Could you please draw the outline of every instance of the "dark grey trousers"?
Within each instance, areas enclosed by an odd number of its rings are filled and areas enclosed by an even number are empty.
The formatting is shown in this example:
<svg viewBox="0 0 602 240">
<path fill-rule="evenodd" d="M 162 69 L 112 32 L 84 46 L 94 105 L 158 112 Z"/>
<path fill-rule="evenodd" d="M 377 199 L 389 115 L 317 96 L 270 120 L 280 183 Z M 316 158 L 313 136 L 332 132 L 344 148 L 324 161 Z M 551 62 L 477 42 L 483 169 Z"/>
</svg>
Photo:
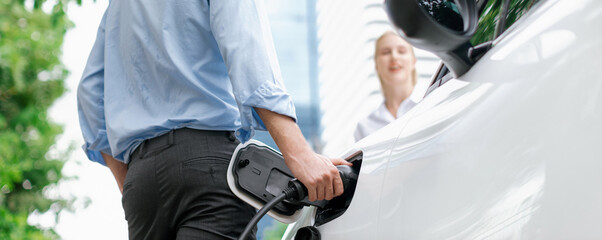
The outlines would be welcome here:
<svg viewBox="0 0 602 240">
<path fill-rule="evenodd" d="M 143 142 L 131 155 L 125 182 L 122 202 L 129 230 L 129 238 L 133 240 L 144 239 L 176 240 L 195 239 L 237 239 L 255 213 L 255 209 L 237 198 L 230 190 L 227 184 L 226 173 L 232 154 L 238 143 L 232 132 L 222 131 L 205 131 L 182 128 Z M 251 235 L 255 236 L 256 228 Z"/>
</svg>

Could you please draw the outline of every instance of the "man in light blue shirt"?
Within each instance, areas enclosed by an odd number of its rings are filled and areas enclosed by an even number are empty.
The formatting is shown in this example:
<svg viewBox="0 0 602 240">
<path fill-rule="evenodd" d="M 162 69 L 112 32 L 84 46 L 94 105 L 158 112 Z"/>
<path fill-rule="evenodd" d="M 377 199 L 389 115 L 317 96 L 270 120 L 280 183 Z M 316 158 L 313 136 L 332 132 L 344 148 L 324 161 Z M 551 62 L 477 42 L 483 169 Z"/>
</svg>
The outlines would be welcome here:
<svg viewBox="0 0 602 240">
<path fill-rule="evenodd" d="M 237 237 L 254 213 L 230 192 L 225 182 L 225 169 L 238 140 L 245 142 L 253 136 L 255 130 L 268 130 L 282 152 L 286 163 L 298 179 L 307 187 L 310 200 L 330 199 L 343 193 L 343 187 L 335 164 L 349 164 L 341 159 L 329 159 L 314 153 L 304 139 L 295 121 L 295 108 L 282 83 L 265 11 L 261 0 L 201 0 L 197 1 L 169 0 L 146 2 L 138 0 L 111 0 L 104 15 L 78 89 L 78 107 L 81 127 L 85 142 L 83 148 L 90 160 L 109 166 L 123 194 L 123 203 L 131 239 L 145 239 L 228 238 Z M 246 212 L 244 216 L 235 212 Z"/>
</svg>

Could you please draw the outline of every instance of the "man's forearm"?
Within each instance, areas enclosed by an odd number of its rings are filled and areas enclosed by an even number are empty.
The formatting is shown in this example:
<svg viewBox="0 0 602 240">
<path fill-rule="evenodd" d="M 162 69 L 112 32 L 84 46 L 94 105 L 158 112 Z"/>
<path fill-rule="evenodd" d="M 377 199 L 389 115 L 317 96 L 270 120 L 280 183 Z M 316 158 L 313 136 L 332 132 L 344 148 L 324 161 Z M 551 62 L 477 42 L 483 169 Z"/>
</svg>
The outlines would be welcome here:
<svg viewBox="0 0 602 240">
<path fill-rule="evenodd" d="M 294 156 L 287 156 L 293 153 L 313 153 L 313 152 L 307 143 L 299 128 L 292 118 L 282 115 L 260 108 L 256 108 L 257 113 L 262 119 L 274 141 L 285 157 L 296 157 Z"/>
<path fill-rule="evenodd" d="M 320 200 L 324 199 L 329 200 L 343 193 L 343 186 L 338 171 L 334 165 L 344 164 L 348 165 L 350 164 L 341 159 L 330 159 L 315 153 L 309 146 L 296 123 L 290 117 L 278 114 L 265 109 L 255 108 L 275 142 L 281 150 L 286 164 L 290 169 L 295 177 L 304 184 L 308 191 L 308 196 L 310 201 Z"/>
<path fill-rule="evenodd" d="M 104 153 L 102 153 L 103 159 L 104 159 L 107 166 L 111 171 L 114 176 L 119 188 L 120 192 L 123 193 L 123 186 L 127 172 L 127 165 L 122 162 L 117 160 L 111 156 Z"/>
</svg>

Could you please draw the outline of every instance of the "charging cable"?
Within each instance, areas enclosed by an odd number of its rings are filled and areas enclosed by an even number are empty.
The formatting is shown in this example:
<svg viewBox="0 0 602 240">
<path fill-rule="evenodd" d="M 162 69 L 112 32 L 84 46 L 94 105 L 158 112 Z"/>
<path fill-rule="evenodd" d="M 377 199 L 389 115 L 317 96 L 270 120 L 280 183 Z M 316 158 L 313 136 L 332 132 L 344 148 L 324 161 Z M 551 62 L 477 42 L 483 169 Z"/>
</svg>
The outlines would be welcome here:
<svg viewBox="0 0 602 240">
<path fill-rule="evenodd" d="M 281 194 L 275 197 L 264 205 L 255 215 L 247 225 L 238 240 L 245 240 L 251 232 L 253 228 L 266 213 L 270 210 L 276 205 L 284 200 L 294 201 L 298 201 L 306 197 L 306 189 L 299 180 L 295 179 L 289 181 L 287 188 L 283 190 Z"/>
<path fill-rule="evenodd" d="M 288 187 L 281 192 L 283 193 L 275 197 L 264 205 L 256 214 L 247 225 L 245 229 L 238 239 L 239 240 L 245 240 L 250 233 L 252 229 L 266 213 L 270 210 L 276 205 L 286 199 L 287 200 L 296 204 L 300 204 L 304 206 L 313 205 L 316 204 L 308 201 L 302 201 L 307 195 L 307 190 L 303 184 L 297 179 L 293 179 L 288 182 Z M 337 168 L 339 172 L 345 191 L 350 184 L 349 183 L 357 180 L 357 173 L 354 172 L 350 166 L 344 165 L 338 165 Z"/>
</svg>

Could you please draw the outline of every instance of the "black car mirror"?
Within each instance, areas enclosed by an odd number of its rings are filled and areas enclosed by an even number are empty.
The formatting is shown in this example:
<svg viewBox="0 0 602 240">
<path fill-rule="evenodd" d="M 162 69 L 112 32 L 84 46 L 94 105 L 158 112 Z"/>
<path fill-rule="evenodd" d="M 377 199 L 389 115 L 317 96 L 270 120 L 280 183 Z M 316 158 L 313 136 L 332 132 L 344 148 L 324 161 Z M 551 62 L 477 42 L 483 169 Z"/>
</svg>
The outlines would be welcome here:
<svg viewBox="0 0 602 240">
<path fill-rule="evenodd" d="M 397 27 L 400 35 L 410 43 L 416 47 L 429 51 L 441 58 L 443 62 L 450 70 L 455 77 L 461 76 L 475 63 L 469 56 L 468 52 L 471 47 L 470 40 L 476 31 L 478 20 L 475 0 L 386 0 L 385 4 L 386 10 L 391 22 Z"/>
</svg>

